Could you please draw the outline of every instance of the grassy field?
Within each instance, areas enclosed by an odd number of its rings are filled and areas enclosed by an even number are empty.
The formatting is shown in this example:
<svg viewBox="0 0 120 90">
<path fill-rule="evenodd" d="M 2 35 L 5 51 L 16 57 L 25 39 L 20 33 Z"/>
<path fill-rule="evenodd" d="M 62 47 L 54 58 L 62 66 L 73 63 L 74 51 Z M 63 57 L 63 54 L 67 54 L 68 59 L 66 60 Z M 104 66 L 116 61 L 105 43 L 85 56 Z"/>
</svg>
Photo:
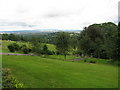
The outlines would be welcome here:
<svg viewBox="0 0 120 90">
<path fill-rule="evenodd" d="M 10 52 L 8 48 L 6 47 L 9 45 L 13 43 L 17 43 L 17 44 L 21 45 L 25 44 L 27 47 L 31 47 L 30 43 L 22 42 L 18 41 L 20 42 L 12 41 L 2 40 L 2 52 L 5 53 L 13 53 L 11 52 Z M 20 52 L 13 52 L 16 53 L 22 53 Z"/>
<path fill-rule="evenodd" d="M 55 59 L 65 60 L 65 59 L 64 55 L 50 55 L 46 57 L 50 58 Z M 78 57 L 71 55 L 67 55 L 66 58 L 66 60 L 71 60 L 77 58 L 82 58 L 80 56 Z"/>
<path fill-rule="evenodd" d="M 46 58 L 42 58 L 38 56 L 3 56 L 3 67 L 5 68 L 9 68 L 11 69 L 13 74 L 18 80 L 24 84 L 24 87 L 35 88 L 114 88 L 118 87 L 118 68 L 115 66 L 108 65 L 94 64 L 83 63 L 75 62 L 71 62 L 59 60 L 52 59 Z"/>
<path fill-rule="evenodd" d="M 31 47 L 31 44 L 27 42 L 22 42 L 18 41 L 20 42 L 12 41 L 2 40 L 2 52 L 0 49 L 0 52 L 7 53 L 12 53 L 8 50 L 7 46 L 13 43 L 17 43 L 17 44 L 21 45 L 25 44 L 27 47 Z M 54 51 L 56 51 L 55 45 L 51 44 L 45 44 L 47 45 L 49 50 Z M 20 52 L 13 52 L 16 53 L 22 53 Z M 42 43 L 43 46 L 45 43 Z M 1 42 L 1 41 L 0 40 L 0 42 Z"/>
</svg>

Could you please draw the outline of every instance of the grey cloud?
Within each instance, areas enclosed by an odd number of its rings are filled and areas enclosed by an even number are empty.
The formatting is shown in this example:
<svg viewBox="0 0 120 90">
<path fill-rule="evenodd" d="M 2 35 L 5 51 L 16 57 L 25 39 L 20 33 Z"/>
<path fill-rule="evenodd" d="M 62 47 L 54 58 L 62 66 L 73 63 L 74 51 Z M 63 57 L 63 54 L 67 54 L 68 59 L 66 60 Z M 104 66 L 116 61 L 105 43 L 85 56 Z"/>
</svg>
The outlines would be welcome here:
<svg viewBox="0 0 120 90">
<path fill-rule="evenodd" d="M 44 16 L 49 17 L 59 17 L 63 15 L 58 14 L 49 14 Z"/>
<path fill-rule="evenodd" d="M 70 15 L 72 14 L 68 12 L 52 12 L 54 13 L 49 13 L 44 15 L 44 17 L 51 18 L 52 18 L 65 17 L 69 16 Z"/>
<path fill-rule="evenodd" d="M 34 27 L 36 25 L 30 25 L 24 22 L 0 22 L 0 26 L 17 26 L 30 27 Z"/>
</svg>

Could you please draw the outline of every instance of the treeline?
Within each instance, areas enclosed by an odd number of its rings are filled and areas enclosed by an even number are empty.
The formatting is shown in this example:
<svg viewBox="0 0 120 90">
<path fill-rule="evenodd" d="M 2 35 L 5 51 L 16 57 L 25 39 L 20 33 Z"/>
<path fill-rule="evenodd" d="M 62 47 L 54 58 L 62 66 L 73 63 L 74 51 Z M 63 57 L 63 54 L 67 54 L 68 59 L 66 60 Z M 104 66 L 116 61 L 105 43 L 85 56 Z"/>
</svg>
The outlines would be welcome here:
<svg viewBox="0 0 120 90">
<path fill-rule="evenodd" d="M 120 22 L 118 26 L 115 24 L 111 22 L 107 22 L 109 23 L 94 24 L 84 28 L 79 34 L 74 33 L 60 32 L 52 33 L 45 35 L 30 35 L 26 36 L 10 34 L 2 34 L 3 37 L 2 38 L 3 40 L 7 40 L 20 41 L 18 40 L 24 41 L 31 42 L 34 47 L 33 46 L 32 50 L 37 53 L 42 53 L 46 50 L 46 52 L 49 52 L 46 48 L 46 46 L 43 47 L 45 48 L 41 50 L 41 46 L 40 43 L 51 43 L 56 45 L 57 52 L 55 53 L 60 54 L 62 54 L 66 57 L 67 54 L 71 54 L 69 52 L 73 51 L 72 52 L 72 54 L 75 55 L 87 56 L 91 57 L 107 59 L 118 60 L 120 59 L 119 50 L 119 43 L 120 37 L 119 39 L 119 34 L 118 30 L 120 29 Z"/>
<path fill-rule="evenodd" d="M 22 35 L 9 34 L 2 34 L 2 40 L 6 40 L 17 41 L 24 41 L 24 39 Z"/>
<path fill-rule="evenodd" d="M 79 36 L 74 36 L 73 34 L 72 38 L 70 35 L 66 34 L 63 32 L 57 35 L 56 38 L 56 46 L 58 51 L 62 52 L 65 56 L 66 58 L 66 55 L 70 49 L 68 48 L 71 47 L 72 47 L 76 50 L 72 53 L 75 55 L 79 55 L 92 57 L 106 59 L 118 60 L 120 59 L 119 50 L 119 42 L 118 40 L 120 39 L 118 34 L 119 34 L 118 30 L 120 29 L 120 26 L 117 26 L 116 24 L 109 22 L 108 23 L 94 24 L 84 28 L 84 30 L 80 32 Z"/>
<path fill-rule="evenodd" d="M 43 43 L 49 43 L 53 44 L 54 42 L 54 37 L 56 34 L 57 33 L 52 33 L 40 34 L 42 33 L 38 34 L 40 33 L 36 34 L 28 34 L 24 35 L 20 34 L 16 34 L 10 33 L 12 34 L 1 34 L 2 38 L 2 40 L 9 40 L 14 41 L 18 41 L 31 42 L 33 39 L 34 38 L 38 40 L 38 42 Z"/>
<path fill-rule="evenodd" d="M 78 39 L 79 44 L 78 45 L 79 50 L 83 50 L 82 53 L 84 53 L 86 55 L 92 56 L 97 58 L 101 58 L 108 59 L 118 60 L 119 56 L 118 55 L 118 37 L 119 39 L 118 32 L 118 26 L 113 23 L 109 22 L 108 23 L 96 24 L 94 24 L 84 28 L 84 29 L 80 34 L 79 38 Z"/>
</svg>

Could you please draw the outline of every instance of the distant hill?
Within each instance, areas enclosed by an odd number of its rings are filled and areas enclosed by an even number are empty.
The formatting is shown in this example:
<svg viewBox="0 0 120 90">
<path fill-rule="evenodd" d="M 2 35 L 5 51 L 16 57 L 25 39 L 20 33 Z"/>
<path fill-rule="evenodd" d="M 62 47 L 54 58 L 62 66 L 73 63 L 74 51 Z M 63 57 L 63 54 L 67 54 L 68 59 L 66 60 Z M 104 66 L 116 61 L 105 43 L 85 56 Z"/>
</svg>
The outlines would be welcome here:
<svg viewBox="0 0 120 90">
<path fill-rule="evenodd" d="M 73 32 L 78 33 L 82 30 L 63 30 L 49 29 L 40 29 L 38 30 L 24 30 L 10 31 L 0 31 L 0 34 L 7 33 L 8 34 L 12 33 L 17 34 L 24 34 L 37 33 L 50 33 L 62 31 L 67 32 Z"/>
</svg>

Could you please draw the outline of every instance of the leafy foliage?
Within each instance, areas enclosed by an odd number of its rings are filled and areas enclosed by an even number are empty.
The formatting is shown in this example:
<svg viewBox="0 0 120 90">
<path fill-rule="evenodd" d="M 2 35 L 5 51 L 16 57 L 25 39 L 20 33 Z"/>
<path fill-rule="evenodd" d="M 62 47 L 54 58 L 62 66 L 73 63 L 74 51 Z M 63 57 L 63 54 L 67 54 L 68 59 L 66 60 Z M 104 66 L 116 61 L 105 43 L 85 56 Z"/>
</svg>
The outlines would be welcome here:
<svg viewBox="0 0 120 90">
<path fill-rule="evenodd" d="M 69 52 L 69 48 L 70 40 L 69 42 L 70 37 L 68 33 L 63 32 L 59 32 L 56 37 L 56 48 L 60 53 L 64 54 L 66 60 L 66 57 L 68 50 Z"/>
<path fill-rule="evenodd" d="M 10 52 L 14 52 L 19 50 L 20 48 L 18 44 L 17 43 L 13 43 L 9 45 L 8 46 L 8 50 L 9 48 Z"/>
<path fill-rule="evenodd" d="M 92 55 L 93 57 L 100 58 L 107 58 L 116 60 L 115 59 L 115 58 L 117 54 L 116 55 L 117 39 L 118 35 L 117 34 L 117 25 L 113 24 L 115 23 L 107 22 L 109 23 L 95 24 L 91 25 L 87 27 L 80 33 L 79 40 L 79 49 L 81 49 L 85 52 L 83 53 L 86 54 L 90 56 Z"/>
<path fill-rule="evenodd" d="M 8 68 L 4 68 L 2 72 L 2 87 L 5 88 L 22 88 L 23 86 L 23 84 L 18 81 L 17 80 L 12 74 L 10 69 Z"/>
</svg>

